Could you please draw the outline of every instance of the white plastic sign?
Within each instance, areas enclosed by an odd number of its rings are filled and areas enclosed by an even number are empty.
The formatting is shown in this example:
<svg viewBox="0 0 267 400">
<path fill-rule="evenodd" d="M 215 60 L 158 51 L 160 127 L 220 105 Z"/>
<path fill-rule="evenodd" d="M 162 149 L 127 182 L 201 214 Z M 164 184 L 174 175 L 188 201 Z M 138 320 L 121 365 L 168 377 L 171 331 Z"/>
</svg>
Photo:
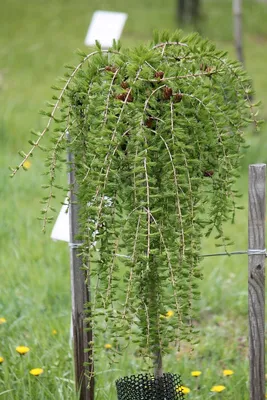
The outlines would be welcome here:
<svg viewBox="0 0 267 400">
<path fill-rule="evenodd" d="M 63 241 L 70 242 L 70 227 L 69 222 L 68 199 L 65 199 L 64 205 L 62 207 L 52 230 L 51 237 L 54 240 L 59 240 Z M 109 197 L 105 196 L 104 197 L 104 206 L 109 207 L 112 205 L 112 201 Z M 92 236 L 94 239 L 98 232 L 97 230 L 96 230 L 93 234 Z M 93 241 L 93 245 L 97 244 Z"/>
<path fill-rule="evenodd" d="M 68 206 L 69 205 L 65 204 L 64 204 L 61 209 L 54 226 L 51 234 L 51 238 L 54 240 L 59 240 L 63 241 L 70 242 L 69 220 Z M 67 199 L 65 201 L 67 204 Z"/>
<path fill-rule="evenodd" d="M 96 11 L 93 15 L 92 20 L 87 33 L 85 40 L 85 45 L 90 46 L 95 45 L 95 41 L 97 40 L 101 43 L 102 47 L 107 48 L 111 47 L 113 39 L 118 40 L 120 37 L 124 27 L 126 21 L 128 16 L 126 13 L 115 12 L 103 11 Z"/>
</svg>

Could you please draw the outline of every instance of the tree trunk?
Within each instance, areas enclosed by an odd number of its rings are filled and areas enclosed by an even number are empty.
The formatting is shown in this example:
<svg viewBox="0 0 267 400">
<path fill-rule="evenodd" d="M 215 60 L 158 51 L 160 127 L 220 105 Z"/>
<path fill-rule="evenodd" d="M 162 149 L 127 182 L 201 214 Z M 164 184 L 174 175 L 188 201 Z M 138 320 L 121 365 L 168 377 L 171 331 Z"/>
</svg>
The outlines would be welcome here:
<svg viewBox="0 0 267 400">
<path fill-rule="evenodd" d="M 155 378 L 161 378 L 163 375 L 162 355 L 160 349 L 155 353 L 154 371 L 154 374 Z"/>
</svg>

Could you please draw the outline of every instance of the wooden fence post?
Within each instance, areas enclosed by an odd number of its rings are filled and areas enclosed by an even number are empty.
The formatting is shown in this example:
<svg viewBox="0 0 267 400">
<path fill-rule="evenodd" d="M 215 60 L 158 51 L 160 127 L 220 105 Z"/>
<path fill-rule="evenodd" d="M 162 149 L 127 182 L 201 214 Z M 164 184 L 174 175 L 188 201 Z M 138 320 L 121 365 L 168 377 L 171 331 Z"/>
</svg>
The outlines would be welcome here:
<svg viewBox="0 0 267 400">
<path fill-rule="evenodd" d="M 180 24 L 183 25 L 188 22 L 196 24 L 200 16 L 200 0 L 177 0 L 177 19 Z"/>
<path fill-rule="evenodd" d="M 182 26 L 185 22 L 186 16 L 186 0 L 177 0 L 177 17 L 178 21 Z"/>
<path fill-rule="evenodd" d="M 248 301 L 249 323 L 249 350 L 250 372 L 250 400 L 261 400 L 265 399 L 265 257 L 265 212 L 266 204 L 265 200 L 266 182 L 266 164 L 249 165 L 249 199 L 248 222 Z"/>
<path fill-rule="evenodd" d="M 74 360 L 74 365 L 76 389 L 79 394 L 79 400 L 94 400 L 94 386 L 93 369 L 92 352 L 85 352 L 85 349 L 88 349 L 88 344 L 92 339 L 92 331 L 88 325 L 84 320 L 84 305 L 90 301 L 89 280 L 88 272 L 81 269 L 83 261 L 79 255 L 79 247 L 82 243 L 77 241 L 76 237 L 79 231 L 78 216 L 78 208 L 76 192 L 77 192 L 77 186 L 75 182 L 75 174 L 72 154 L 68 152 L 68 159 L 69 168 L 68 177 L 70 188 L 69 220 L 70 224 L 70 247 L 71 269 L 72 314 L 73 336 Z M 91 376 L 90 380 L 85 376 Z"/>
</svg>

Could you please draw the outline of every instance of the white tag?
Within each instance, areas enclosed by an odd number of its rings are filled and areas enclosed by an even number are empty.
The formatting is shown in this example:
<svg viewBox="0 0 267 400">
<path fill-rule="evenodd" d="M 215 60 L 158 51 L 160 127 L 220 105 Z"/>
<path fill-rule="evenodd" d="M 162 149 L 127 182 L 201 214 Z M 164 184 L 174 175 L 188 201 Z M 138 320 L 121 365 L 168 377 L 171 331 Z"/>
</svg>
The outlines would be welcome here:
<svg viewBox="0 0 267 400">
<path fill-rule="evenodd" d="M 85 40 L 85 45 L 90 46 L 95 45 L 95 41 L 97 40 L 101 43 L 102 47 L 107 48 L 111 47 L 113 39 L 117 40 L 120 38 L 123 28 L 128 16 L 126 13 L 113 12 L 103 11 L 96 11 L 93 15 L 92 20 L 87 33 Z"/>
<path fill-rule="evenodd" d="M 68 206 L 64 204 L 61 209 L 54 226 L 51 234 L 51 238 L 54 240 L 59 240 L 63 241 L 70 242 L 69 220 Z M 66 198 L 65 202 L 67 203 L 68 200 Z"/>
<path fill-rule="evenodd" d="M 68 199 L 66 198 L 64 202 L 65 203 L 62 207 L 52 230 L 51 237 L 54 240 L 59 240 L 63 241 L 70 242 L 70 229 L 69 220 L 68 203 Z M 105 196 L 104 197 L 104 206 L 109 207 L 113 206 L 112 205 L 112 201 L 109 197 Z M 97 229 L 94 233 L 93 231 L 93 237 L 95 237 L 98 232 Z M 94 246 L 97 242 L 93 242 Z"/>
</svg>

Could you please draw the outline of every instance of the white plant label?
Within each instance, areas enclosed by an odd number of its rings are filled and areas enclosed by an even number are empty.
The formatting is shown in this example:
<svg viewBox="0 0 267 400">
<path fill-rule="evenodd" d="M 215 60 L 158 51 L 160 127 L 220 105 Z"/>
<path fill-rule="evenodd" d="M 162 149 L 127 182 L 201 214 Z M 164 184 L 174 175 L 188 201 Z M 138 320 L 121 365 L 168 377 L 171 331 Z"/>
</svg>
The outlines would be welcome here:
<svg viewBox="0 0 267 400">
<path fill-rule="evenodd" d="M 128 16 L 126 13 L 115 12 L 103 11 L 96 11 L 93 15 L 92 20 L 87 33 L 85 40 L 85 45 L 90 46 L 95 45 L 95 41 L 98 40 L 101 44 L 103 48 L 108 48 L 112 46 L 113 39 L 118 40 L 121 35 L 126 21 Z"/>
<path fill-rule="evenodd" d="M 68 199 L 65 199 L 64 205 L 62 207 L 52 230 L 51 237 L 54 241 L 59 240 L 63 241 L 70 242 L 70 231 L 69 218 Z M 112 201 L 109 197 L 105 196 L 104 197 L 104 207 L 111 207 L 112 205 Z M 97 230 L 93 233 L 92 237 L 95 238 L 98 232 Z M 93 241 L 93 245 L 97 244 Z"/>
<path fill-rule="evenodd" d="M 54 226 L 52 230 L 51 237 L 54 240 L 59 240 L 67 242 L 70 242 L 69 218 L 68 208 L 68 204 L 64 204 L 61 209 Z M 67 203 L 68 200 L 66 198 L 65 202 Z"/>
</svg>

